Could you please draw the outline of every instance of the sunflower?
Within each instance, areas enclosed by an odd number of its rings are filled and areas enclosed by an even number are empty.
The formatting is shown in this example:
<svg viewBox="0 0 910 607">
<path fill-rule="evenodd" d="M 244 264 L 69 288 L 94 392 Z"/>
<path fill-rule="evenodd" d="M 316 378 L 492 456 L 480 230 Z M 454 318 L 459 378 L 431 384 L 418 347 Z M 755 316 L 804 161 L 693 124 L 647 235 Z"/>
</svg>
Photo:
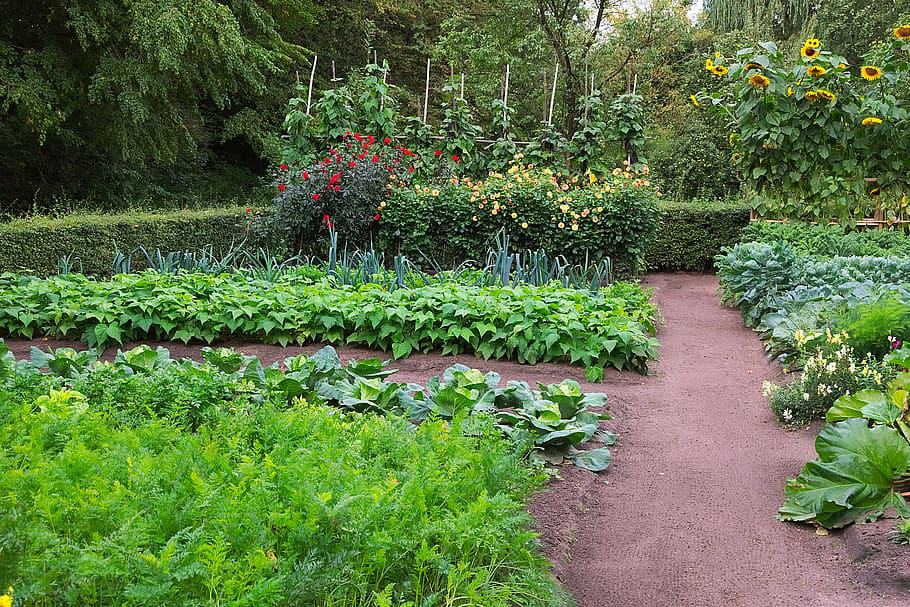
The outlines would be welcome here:
<svg viewBox="0 0 910 607">
<path fill-rule="evenodd" d="M 819 98 L 826 101 L 832 102 L 836 101 L 837 97 L 834 93 L 828 90 L 824 89 L 818 89 L 816 92 Z"/>
<path fill-rule="evenodd" d="M 870 65 L 866 65 L 861 67 L 861 76 L 865 79 L 869 81 L 873 81 L 879 79 L 882 75 L 882 71 L 879 67 Z"/>
<path fill-rule="evenodd" d="M 750 62 L 745 65 L 743 69 L 747 72 L 753 70 L 763 70 L 763 67 L 759 64 L 752 62 Z"/>
<path fill-rule="evenodd" d="M 862 120 L 862 125 L 864 126 L 877 125 L 882 123 L 882 119 L 875 117 L 867 117 Z"/>
<path fill-rule="evenodd" d="M 817 77 L 823 76 L 826 72 L 825 68 L 819 65 L 811 65 L 807 70 L 807 72 L 810 76 Z"/>
<path fill-rule="evenodd" d="M 762 89 L 767 87 L 770 83 L 770 81 L 767 77 L 762 74 L 752 74 L 748 79 L 750 83 L 754 87 L 758 89 Z"/>
<path fill-rule="evenodd" d="M 787 90 L 787 97 L 791 97 L 793 95 L 793 91 L 794 92 L 792 87 L 788 87 Z"/>
<path fill-rule="evenodd" d="M 719 76 L 723 76 L 727 74 L 730 70 L 725 66 L 719 65 L 715 65 L 712 71 L 715 75 Z"/>
<path fill-rule="evenodd" d="M 700 107 L 700 103 L 698 101 L 697 97 L 694 95 L 690 95 L 690 98 L 692 102 L 695 107 Z"/>
<path fill-rule="evenodd" d="M 808 101 L 816 101 L 819 97 L 817 92 L 815 91 L 807 91 L 804 96 L 804 99 Z"/>
<path fill-rule="evenodd" d="M 708 71 L 713 71 L 715 66 L 713 61 L 710 57 L 705 60 L 705 69 Z"/>
<path fill-rule="evenodd" d="M 895 37 L 903 41 L 910 40 L 910 24 L 904 24 L 894 28 L 893 32 Z"/>
<path fill-rule="evenodd" d="M 804 43 L 804 47 L 817 49 L 820 48 L 821 44 L 820 40 L 816 38 L 808 38 Z"/>
<path fill-rule="evenodd" d="M 810 60 L 814 59 L 819 56 L 820 52 L 817 47 L 803 46 L 800 51 L 802 56 Z"/>
<path fill-rule="evenodd" d="M 870 196 L 875 197 L 879 196 L 881 193 L 881 188 L 876 187 L 870 190 L 869 193 Z"/>
</svg>

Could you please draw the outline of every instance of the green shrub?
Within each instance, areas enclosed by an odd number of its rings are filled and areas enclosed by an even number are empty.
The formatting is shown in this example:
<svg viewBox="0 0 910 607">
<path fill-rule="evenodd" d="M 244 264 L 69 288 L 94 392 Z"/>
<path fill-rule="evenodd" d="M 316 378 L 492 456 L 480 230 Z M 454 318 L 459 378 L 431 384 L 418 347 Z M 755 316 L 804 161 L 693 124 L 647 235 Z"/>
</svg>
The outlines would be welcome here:
<svg viewBox="0 0 910 607">
<path fill-rule="evenodd" d="M 217 250 L 226 250 L 244 240 L 247 219 L 244 206 L 218 209 L 159 212 L 136 212 L 110 215 L 78 214 L 54 218 L 39 217 L 0 223 L 0 271 L 28 271 L 43 276 L 57 273 L 59 258 L 70 255 L 86 274 L 110 275 L 116 248 L 126 253 L 134 252 L 140 247 L 170 251 L 196 249 L 211 245 Z M 141 255 L 134 255 L 134 265 L 140 267 L 143 260 Z"/>
<path fill-rule="evenodd" d="M 731 161 L 732 152 L 724 134 L 706 120 L 703 114 L 686 110 L 681 123 L 674 131 L 666 135 L 666 140 L 656 147 L 648 159 L 663 193 L 672 199 L 685 200 L 700 198 L 721 199 L 737 195 L 741 188 L 740 178 L 735 166 Z"/>
<path fill-rule="evenodd" d="M 899 229 L 891 229 L 855 231 L 840 225 L 819 225 L 796 222 L 752 222 L 742 233 L 742 242 L 754 241 L 767 243 L 777 241 L 787 242 L 800 254 L 828 257 L 845 256 L 873 256 L 877 257 L 900 256 L 910 256 L 910 235 Z"/>
<path fill-rule="evenodd" d="M 802 374 L 789 385 L 779 386 L 766 382 L 765 392 L 769 399 L 771 408 L 777 418 L 784 424 L 799 425 L 823 418 L 835 401 L 843 395 L 867 389 L 881 390 L 894 375 L 893 368 L 870 355 L 857 354 L 845 341 L 843 334 L 829 334 L 826 341 L 804 360 Z"/>
<path fill-rule="evenodd" d="M 505 440 L 489 414 L 429 420 L 416 426 L 404 416 L 346 413 L 327 407 L 311 388 L 295 400 L 283 391 L 294 374 L 246 360 L 247 369 L 223 372 L 209 365 L 170 362 L 153 371 L 130 372 L 126 367 L 99 362 L 70 381 L 11 364 L 6 354 L 0 358 L 0 508 L 0 580 L 13 585 L 16 605 L 52 604 L 93 607 L 133 604 L 185 607 L 216 603 L 243 606 L 311 605 L 316 607 L 453 604 L 556 607 L 569 601 L 554 582 L 531 531 L 526 502 L 544 478 L 527 465 L 521 440 Z M 187 419 L 187 408 L 163 402 L 174 393 L 197 394 L 198 419 Z M 377 365 L 362 363 L 328 371 L 338 386 L 355 370 L 378 371 Z M 287 360 L 290 367 L 307 368 L 318 355 Z M 232 353 L 219 353 L 222 364 Z M 566 390 L 564 383 L 547 390 Z"/>
<path fill-rule="evenodd" d="M 600 179 L 590 175 L 568 178 L 528 166 L 514 165 L 504 174 L 492 173 L 486 180 L 450 179 L 443 184 L 397 188 L 384 207 L 379 238 L 385 250 L 405 253 L 409 258 L 419 259 L 424 255 L 450 264 L 483 256 L 497 234 L 503 231 L 509 234 L 514 249 L 542 249 L 552 255 L 563 255 L 572 262 L 596 261 L 609 256 L 620 273 L 642 271 L 644 253 L 658 222 L 657 198 L 646 175 L 617 171 Z"/>
<path fill-rule="evenodd" d="M 894 295 L 887 295 L 875 301 L 845 310 L 841 317 L 833 319 L 833 324 L 840 331 L 846 332 L 849 336 L 849 343 L 858 353 L 869 353 L 880 358 L 889 352 L 895 344 L 910 336 L 910 303 Z"/>
<path fill-rule="evenodd" d="M 41 279 L 6 274 L 0 277 L 0 329 L 8 335 L 31 338 L 42 334 L 75 337 L 100 346 L 144 339 L 213 341 L 233 335 L 258 338 L 270 343 L 322 341 L 368 345 L 404 357 L 416 351 L 442 350 L 443 354 L 474 352 L 486 358 L 509 358 L 524 363 L 564 360 L 585 365 L 592 380 L 601 376 L 605 365 L 645 372 L 649 361 L 657 357 L 657 341 L 652 337 L 656 308 L 649 301 L 649 293 L 636 285 L 617 283 L 595 294 L 553 286 L 476 287 L 452 283 L 393 290 L 374 284 L 341 287 L 326 280 L 313 284 L 289 276 L 276 283 L 235 274 L 162 274 L 149 271 L 141 274 L 120 274 L 107 281 L 96 281 L 77 274 Z"/>
<path fill-rule="evenodd" d="M 715 257 L 726 247 L 731 246 L 737 242 L 744 227 L 749 224 L 750 206 L 742 200 L 735 199 L 726 201 L 697 200 L 689 202 L 666 200 L 660 202 L 661 216 L 655 236 L 647 246 L 645 258 L 650 271 L 690 271 L 699 272 L 712 269 Z"/>
</svg>

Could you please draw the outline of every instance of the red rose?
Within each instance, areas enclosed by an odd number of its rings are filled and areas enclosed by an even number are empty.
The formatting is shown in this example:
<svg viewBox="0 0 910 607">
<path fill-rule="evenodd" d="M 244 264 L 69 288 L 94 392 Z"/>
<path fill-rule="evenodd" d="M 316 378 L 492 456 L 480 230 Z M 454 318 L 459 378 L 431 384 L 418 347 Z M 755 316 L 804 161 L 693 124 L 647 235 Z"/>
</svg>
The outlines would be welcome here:
<svg viewBox="0 0 910 607">
<path fill-rule="evenodd" d="M 354 137 L 357 141 L 361 141 L 361 136 L 359 133 L 355 133 L 354 136 Z"/>
<path fill-rule="evenodd" d="M 289 168 L 287 164 L 283 163 L 279 167 L 281 171 L 285 171 Z"/>
<path fill-rule="evenodd" d="M 286 189 L 286 185 L 282 183 L 278 185 L 278 190 L 282 192 L 284 192 Z"/>
<path fill-rule="evenodd" d="M 352 168 L 356 167 L 356 164 L 358 164 L 354 161 L 350 161 L 348 164 L 349 169 L 350 168 Z"/>
<path fill-rule="evenodd" d="M 452 159 L 455 163 L 458 163 L 460 161 L 460 157 L 458 155 L 454 155 L 453 154 Z"/>
<path fill-rule="evenodd" d="M 373 163 L 378 163 L 380 158 L 379 157 L 378 155 L 374 155 L 371 160 L 372 160 Z"/>
<path fill-rule="evenodd" d="M 410 174 L 411 173 L 414 173 L 414 166 L 409 166 L 408 170 Z"/>
<path fill-rule="evenodd" d="M 443 151 L 437 150 L 434 152 L 434 156 L 437 158 L 441 157 Z"/>
<path fill-rule="evenodd" d="M 308 180 L 309 178 L 309 174 L 307 171 L 303 171 L 302 173 L 302 177 L 304 180 Z"/>
<path fill-rule="evenodd" d="M 362 152 L 358 155 L 358 159 L 363 159 L 365 158 L 365 154 L 366 153 Z"/>
<path fill-rule="evenodd" d="M 312 197 L 314 201 L 318 201 L 320 199 L 320 195 L 319 193 L 315 193 Z"/>
<path fill-rule="evenodd" d="M 391 139 L 389 137 L 385 137 L 384 140 L 383 140 L 386 145 L 388 145 L 391 143 Z"/>
<path fill-rule="evenodd" d="M 329 222 L 330 218 L 331 217 L 327 214 L 324 214 L 322 218 L 322 222 L 325 223 Z"/>
<path fill-rule="evenodd" d="M 249 214 L 250 212 L 251 214 L 251 208 L 246 208 L 245 213 Z"/>
<path fill-rule="evenodd" d="M 379 221 L 380 219 L 380 213 L 379 215 L 378 213 L 374 215 L 374 221 Z"/>
</svg>

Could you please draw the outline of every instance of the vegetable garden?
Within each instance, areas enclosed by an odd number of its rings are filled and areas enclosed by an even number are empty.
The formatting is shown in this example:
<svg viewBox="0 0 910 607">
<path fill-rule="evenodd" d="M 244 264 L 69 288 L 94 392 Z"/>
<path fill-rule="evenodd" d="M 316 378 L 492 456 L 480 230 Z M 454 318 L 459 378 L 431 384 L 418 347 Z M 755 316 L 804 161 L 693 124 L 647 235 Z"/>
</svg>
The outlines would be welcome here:
<svg viewBox="0 0 910 607">
<path fill-rule="evenodd" d="M 910 153 L 910 14 L 898 14 L 874 37 L 816 38 L 831 23 L 791 2 L 784 20 L 742 0 L 711 1 L 694 22 L 687 2 L 656 0 L 647 7 L 612 11 L 606 3 L 482 2 L 492 15 L 532 15 L 547 52 L 529 37 L 504 60 L 518 29 L 486 14 L 416 27 L 441 30 L 418 86 L 376 49 L 336 72 L 334 40 L 324 56 L 282 39 L 284 19 L 319 39 L 307 15 L 361 16 L 377 27 L 388 10 L 405 19 L 398 0 L 373 13 L 362 7 L 230 7 L 201 0 L 202 21 L 229 21 L 221 50 L 181 47 L 221 58 L 205 69 L 162 56 L 148 76 L 160 99 L 134 99 L 131 112 L 110 114 L 139 128 L 153 106 L 172 122 L 119 149 L 123 157 L 78 187 L 92 213 L 68 212 L 66 178 L 44 179 L 59 200 L 15 205 L 0 224 L 0 586 L 0 607 L 91 605 L 286 605 L 408 607 L 742 604 L 906 604 L 910 588 L 899 566 L 910 543 Z M 180 148 L 187 141 L 228 156 L 241 135 L 261 148 L 241 196 L 226 203 L 133 209 L 91 199 L 103 181 L 142 182 L 163 199 L 175 183 L 164 162 L 201 162 Z M 41 119 L 41 155 L 81 149 L 77 165 L 87 166 L 127 132 L 72 109 Z M 9 150 L 25 150 L 38 98 L 27 101 L 20 93 L 0 104 Z M 97 74 L 85 103 L 102 116 L 111 103 Z M 14 69 L 17 84 L 53 62 L 46 51 Z M 275 99 L 255 86 L 277 70 L 288 81 Z M 516 59 L 526 51 L 547 62 L 542 81 Z M 107 41 L 114 58 L 141 37 L 134 31 Z M 0 41 L 0 76 L 12 67 L 17 47 Z M 184 23 L 187 32 L 210 39 L 198 15 Z M 81 59 L 89 61 L 95 42 L 80 28 Z M 792 32 L 757 25 L 804 19 Z M 461 49 L 470 34 L 486 52 Z M 11 191 L 28 189 L 16 167 Z M 184 80 L 178 96 L 167 79 Z"/>
</svg>

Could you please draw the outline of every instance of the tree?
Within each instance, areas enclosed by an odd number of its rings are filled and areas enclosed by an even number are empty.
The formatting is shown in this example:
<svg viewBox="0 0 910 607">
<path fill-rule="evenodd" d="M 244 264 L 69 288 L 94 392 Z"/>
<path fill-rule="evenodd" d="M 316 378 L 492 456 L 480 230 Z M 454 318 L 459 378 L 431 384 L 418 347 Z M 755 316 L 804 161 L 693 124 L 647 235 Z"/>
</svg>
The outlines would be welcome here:
<svg viewBox="0 0 910 607">
<path fill-rule="evenodd" d="M 309 0 L 278 3 L 261 0 L 75 0 L 38 0 L 7 3 L 0 20 L 0 158 L 9 174 L 4 186 L 27 196 L 38 187 L 65 188 L 69 194 L 81 195 L 98 190 L 99 182 L 118 182 L 126 170 L 170 165 L 195 158 L 210 144 L 240 136 L 261 146 L 278 125 L 258 108 L 274 106 L 276 98 L 286 98 L 290 83 L 289 66 L 303 58 L 303 48 L 283 41 L 280 29 L 306 26 L 315 13 Z"/>
</svg>

